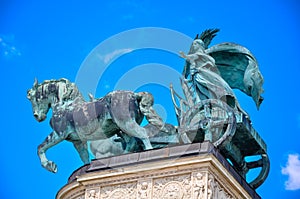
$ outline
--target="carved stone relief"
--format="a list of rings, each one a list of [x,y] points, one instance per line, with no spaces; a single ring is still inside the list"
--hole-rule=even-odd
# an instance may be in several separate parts
[[[207,186],[207,173],[203,172],[196,172],[198,173],[193,173],[192,178],[193,176],[193,198],[196,199],[204,199],[207,191],[206,192]]]
[[[136,186],[137,188],[137,182],[132,182],[130,183],[124,184],[114,185],[103,187],[101,187],[101,199],[117,199],[132,198],[136,198],[137,191]]]
[[[173,176],[156,179],[154,180],[153,187],[153,198],[156,199],[190,199],[191,197],[191,190],[190,181],[191,177],[190,174],[186,174],[178,176]]]
[[[99,199],[100,191],[100,189],[98,188],[91,188],[93,189],[88,189],[86,190],[86,194],[85,199]]]
[[[152,180],[150,179],[146,180],[140,180],[137,185],[137,199],[147,199],[152,198]]]
[[[149,199],[233,199],[237,198],[230,193],[222,186],[222,182],[217,181],[215,177],[207,171],[198,171],[180,175],[167,176],[159,178],[140,179],[134,182],[132,182],[114,185],[106,185],[102,187],[91,187],[86,190],[85,195],[85,199],[122,199],[126,198]],[[78,199],[84,199],[84,197],[79,197]]]
[[[216,180],[214,178],[212,175],[209,175],[208,184],[208,190],[211,190],[209,191],[208,192],[208,199],[231,199],[235,198],[222,187],[220,183]]]
[[[193,174],[192,172],[193,186],[193,199],[233,199],[233,196],[227,192],[226,191],[214,177],[213,175],[208,173],[209,172],[194,172]]]

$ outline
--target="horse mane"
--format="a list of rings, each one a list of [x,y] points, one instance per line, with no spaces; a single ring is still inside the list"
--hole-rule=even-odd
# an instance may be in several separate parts
[[[59,78],[61,79],[56,79],[46,80],[37,86],[42,88],[42,95],[44,94],[46,95],[50,93],[55,93],[59,102],[62,102],[70,100],[74,100],[74,99],[79,97],[83,99],[83,98],[78,88],[75,84],[75,83],[70,82],[68,79],[64,78]]]

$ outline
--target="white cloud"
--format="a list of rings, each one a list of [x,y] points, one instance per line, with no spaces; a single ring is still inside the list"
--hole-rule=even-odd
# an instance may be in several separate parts
[[[106,64],[112,60],[117,56],[121,56],[120,55],[128,53],[133,51],[133,49],[127,48],[125,49],[119,49],[105,55],[98,56],[104,61],[105,65]]]
[[[12,44],[14,41],[14,37],[12,36],[0,36],[0,55],[2,54],[4,56],[8,58],[10,57],[19,56],[21,55],[20,51]],[[12,41],[9,41],[10,40]]]
[[[288,190],[296,190],[300,189],[300,165],[299,154],[289,154],[288,156],[288,160],[285,167],[282,168],[281,173],[284,175],[288,175],[288,179],[285,183],[285,189]]]

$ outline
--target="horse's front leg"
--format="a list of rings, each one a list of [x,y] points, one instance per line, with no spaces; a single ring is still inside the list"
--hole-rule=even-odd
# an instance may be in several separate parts
[[[59,143],[65,139],[65,135],[64,137],[63,134],[58,134],[58,133],[54,131],[49,135],[47,137],[43,143],[38,146],[38,155],[40,159],[41,165],[46,169],[51,172],[56,173],[57,171],[57,165],[53,162],[48,160],[45,154],[48,149],[53,146]]]
[[[77,141],[73,141],[73,144],[80,156],[80,157],[84,164],[86,164],[90,163],[89,155],[88,150],[87,142]]]

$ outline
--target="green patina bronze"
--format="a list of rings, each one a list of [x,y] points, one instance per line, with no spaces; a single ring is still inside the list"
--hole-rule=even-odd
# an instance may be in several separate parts
[[[178,131],[184,143],[190,143],[208,141],[212,142],[231,163],[238,173],[246,179],[246,174],[250,170],[261,166],[261,171],[257,177],[253,181],[249,182],[252,187],[256,188],[262,184],[268,175],[269,169],[269,160],[266,151],[266,145],[252,126],[249,115],[242,109],[232,89],[238,89],[253,98],[258,109],[263,99],[261,95],[263,92],[263,78],[259,70],[257,62],[251,52],[244,47],[233,43],[222,43],[209,48],[209,44],[219,30],[217,29],[210,29],[195,37],[188,54],[179,51],[180,56],[186,60],[181,79],[180,79],[184,95],[184,97],[177,95],[171,84],[171,90],[172,98],[178,122]],[[262,158],[256,161],[246,162],[246,157],[260,155]]]
[[[222,43],[209,47],[212,39],[217,35],[218,29],[209,29],[196,36],[188,53],[179,52],[180,56],[186,60],[182,75],[180,80],[184,96],[178,95],[171,85],[170,90],[178,122],[177,126],[170,124],[164,124],[161,118],[152,107],[154,100],[153,96],[148,92],[114,91],[101,98],[95,98],[90,95],[90,101],[85,101],[75,84],[64,78],[57,80],[47,80],[39,84],[37,80],[29,91],[27,97],[31,101],[34,116],[39,122],[44,121],[49,110],[52,109],[51,126],[53,131],[38,148],[38,153],[43,167],[52,172],[57,172],[57,167],[55,163],[47,159],[45,154],[46,150],[64,140],[72,142],[84,163],[89,163],[90,159],[87,146],[89,140],[91,151],[96,158],[101,158],[131,152],[136,152],[165,147],[176,144],[188,144],[198,142],[210,141],[218,148],[224,157],[228,159],[237,172],[245,179],[249,170],[261,167],[261,171],[256,178],[249,183],[254,189],[262,184],[268,175],[270,163],[266,151],[266,145],[252,126],[250,117],[241,107],[232,89],[238,89],[253,98],[258,109],[263,100],[261,96],[263,92],[263,78],[259,70],[256,60],[249,50],[242,46],[232,43]],[[247,162],[246,157],[259,155],[259,160]],[[139,126],[145,116],[149,124],[143,127]]]
[[[56,164],[46,158],[45,152],[51,147],[65,140],[72,142],[79,154],[83,162],[86,164],[90,162],[87,144],[87,141],[101,140],[116,136],[118,141],[121,142],[122,150],[126,153],[141,150],[148,150],[153,148],[146,129],[139,125],[145,116],[149,123],[159,129],[169,131],[164,126],[162,120],[156,113],[152,107],[153,103],[153,98],[151,94],[146,92],[135,93],[130,91],[114,91],[101,98],[86,102],[75,84],[64,78],[57,80],[47,80],[38,85],[37,79],[33,86],[27,93],[27,98],[32,102],[33,114],[37,121],[41,122],[45,120],[49,110],[52,109],[52,116],[50,122],[53,131],[38,148],[38,154],[43,167],[52,172],[56,172],[57,168]]]

